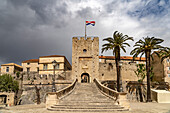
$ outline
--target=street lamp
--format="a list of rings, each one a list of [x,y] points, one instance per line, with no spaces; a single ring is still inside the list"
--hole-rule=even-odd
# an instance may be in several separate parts
[[[120,92],[123,92],[122,81],[121,68],[123,64],[123,62],[121,61],[119,61],[119,65],[120,73]]]
[[[56,92],[55,81],[55,67],[57,63],[55,60],[52,62],[53,68],[54,66],[53,77],[52,88],[52,92]]]

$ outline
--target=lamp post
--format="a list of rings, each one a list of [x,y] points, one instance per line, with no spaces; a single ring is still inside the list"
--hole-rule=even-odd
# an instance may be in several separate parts
[[[123,62],[121,61],[119,61],[119,65],[120,73],[120,92],[123,92],[122,81],[121,68],[123,64]]]
[[[53,77],[52,88],[52,92],[56,92],[55,81],[55,67],[57,63],[55,60],[52,62],[53,68],[54,66]]]

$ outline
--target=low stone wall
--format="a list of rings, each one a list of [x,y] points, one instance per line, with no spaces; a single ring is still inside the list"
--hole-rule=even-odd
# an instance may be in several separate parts
[[[142,102],[146,102],[147,83],[145,82],[141,83],[137,81],[123,81],[122,83],[123,91],[126,92],[127,92],[127,98],[129,101]],[[162,90],[167,90],[167,92],[170,88],[169,83],[165,82],[151,82],[151,89]],[[116,90],[117,85],[116,80],[104,80],[106,81],[101,81],[101,83],[105,86],[114,90]]]
[[[152,97],[151,95],[152,99],[153,100],[159,103],[170,103],[170,91],[162,90],[156,90],[152,89],[151,91]]]
[[[66,87],[56,92],[48,92],[46,98],[46,108],[48,108],[53,105],[58,103],[59,99],[70,93],[74,88],[78,80],[76,78],[73,83]]]
[[[126,97],[127,93],[123,92],[118,92],[107,87],[103,85],[96,79],[94,79],[94,81],[96,85],[103,94],[111,98],[117,102],[117,104],[122,106],[126,109],[130,109],[130,106],[128,101],[127,100],[127,95]]]
[[[4,92],[0,92],[0,104],[4,104],[8,106],[13,106],[14,104],[14,99],[15,93],[10,92],[12,93]]]
[[[37,99],[36,92],[34,84],[25,84],[27,85],[23,85],[23,92],[21,97],[18,103],[19,104],[33,104],[37,102]],[[52,90],[52,84],[36,84],[39,89],[40,87],[40,101],[43,103],[47,102],[46,101],[46,94],[47,92],[51,92]],[[59,83],[57,84],[56,85],[56,89],[59,90],[63,89],[72,83],[70,82],[65,82],[65,84],[63,80],[62,83],[61,81],[59,85]]]

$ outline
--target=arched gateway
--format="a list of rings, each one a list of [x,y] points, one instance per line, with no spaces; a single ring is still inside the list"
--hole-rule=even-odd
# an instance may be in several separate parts
[[[83,73],[81,76],[81,83],[89,83],[90,81],[90,77],[88,73]]]

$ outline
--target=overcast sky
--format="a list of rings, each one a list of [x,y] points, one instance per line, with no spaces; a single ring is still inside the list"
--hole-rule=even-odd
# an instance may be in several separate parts
[[[98,36],[100,41],[100,51],[99,55],[101,55],[101,47],[104,42],[102,42],[102,39],[108,37],[112,37],[114,31],[118,31],[129,36],[134,37],[135,41],[130,43],[132,47],[136,41],[143,37],[147,36],[161,38],[165,40],[163,44],[165,46],[170,46],[170,4],[169,0],[0,0],[0,64],[13,62],[20,64],[22,61],[30,59],[35,59],[40,56],[53,55],[65,55],[71,64],[72,48],[72,36],[84,36],[84,32],[85,20],[95,20],[97,25],[93,26],[87,26],[87,36]],[[127,48],[127,53],[122,53],[120,54],[129,56],[129,53],[132,48]],[[112,55],[112,51],[102,54],[105,55]]]

